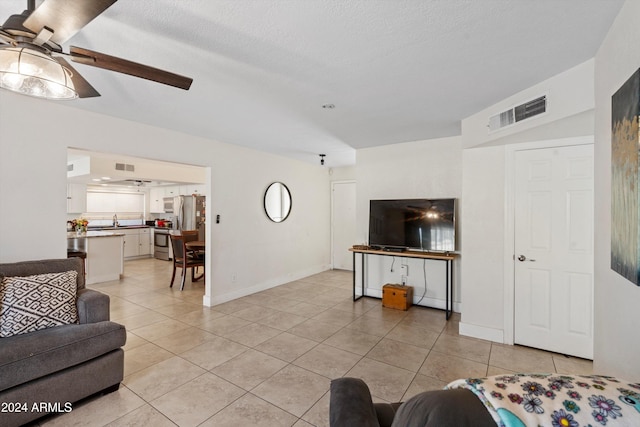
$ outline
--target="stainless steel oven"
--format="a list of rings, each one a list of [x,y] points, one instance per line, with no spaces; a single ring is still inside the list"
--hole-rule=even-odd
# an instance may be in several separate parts
[[[154,256],[156,259],[167,260],[171,260],[171,255],[170,228],[154,228]]]

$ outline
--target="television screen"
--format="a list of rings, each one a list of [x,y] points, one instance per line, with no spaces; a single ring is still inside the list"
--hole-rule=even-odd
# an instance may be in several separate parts
[[[390,248],[412,249],[428,251],[447,252],[455,251],[455,199],[406,199],[402,200],[370,200],[369,245]]]

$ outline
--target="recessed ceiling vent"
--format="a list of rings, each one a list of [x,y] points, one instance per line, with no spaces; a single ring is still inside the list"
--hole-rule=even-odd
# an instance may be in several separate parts
[[[532,100],[490,117],[489,120],[489,133],[512,125],[521,121],[538,115],[546,112],[547,100],[545,95]]]
[[[135,172],[135,166],[130,164],[118,163],[115,164],[115,169],[119,171]]]
[[[74,170],[74,164],[72,163],[70,164],[68,164],[67,167],[67,171],[70,172]]]

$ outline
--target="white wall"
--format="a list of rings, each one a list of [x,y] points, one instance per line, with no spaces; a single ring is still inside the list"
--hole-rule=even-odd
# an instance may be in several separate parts
[[[504,284],[505,188],[505,149],[501,147],[496,147],[469,149],[463,150],[462,194],[460,211],[464,232],[461,244],[462,259],[461,284],[462,314],[460,328],[462,334],[503,342],[504,312],[503,308]]]
[[[591,111],[594,107],[593,86],[594,60],[592,59],[513,95],[483,110],[476,113],[462,121],[462,147],[467,148],[481,145],[494,144],[502,145],[512,143],[588,135],[593,135],[593,121]],[[548,103],[546,112],[542,114],[489,134],[488,127],[489,117],[541,96],[546,94]]]
[[[66,179],[67,147],[71,147],[210,167],[211,192],[208,196],[209,218],[221,214],[221,224],[208,223],[208,240],[210,244],[206,303],[216,303],[326,269],[329,265],[329,179],[326,170],[320,167],[240,147],[75,109],[70,104],[47,102],[3,91],[0,97],[0,238],[0,262],[34,259],[66,257]],[[262,204],[264,190],[273,181],[283,181],[290,188],[293,199],[293,208],[290,218],[278,225],[266,219]]]
[[[460,137],[446,138],[397,144],[358,150],[356,170],[357,191],[356,220],[356,242],[368,242],[369,204],[370,199],[441,198],[460,198],[462,191],[462,153]],[[415,287],[414,294],[420,296],[424,293],[423,261],[397,258],[393,274],[390,272],[392,257],[381,257],[369,256],[368,283],[370,287],[368,293],[374,296],[380,296],[381,287],[386,283],[400,283],[402,274],[401,263],[409,264],[408,284]],[[425,300],[428,305],[444,308],[446,299],[444,262],[427,261],[426,268],[428,285]],[[458,259],[454,264],[454,303],[459,302],[459,273],[462,260]],[[460,220],[457,229],[459,233],[463,226]],[[459,309],[456,303],[453,308]]]
[[[640,66],[640,1],[628,0],[625,4],[596,55],[595,90],[596,113],[595,118],[595,275],[595,342],[594,365],[596,371],[622,377],[634,381],[640,381],[640,364],[637,359],[640,352],[640,330],[638,326],[637,314],[640,303],[640,288],[610,269],[611,232],[611,97],[620,87]]]

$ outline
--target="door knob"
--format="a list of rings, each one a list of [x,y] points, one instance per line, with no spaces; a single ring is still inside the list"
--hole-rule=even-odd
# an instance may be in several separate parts
[[[519,261],[524,262],[526,259],[527,258],[523,255],[520,255],[518,258]]]

